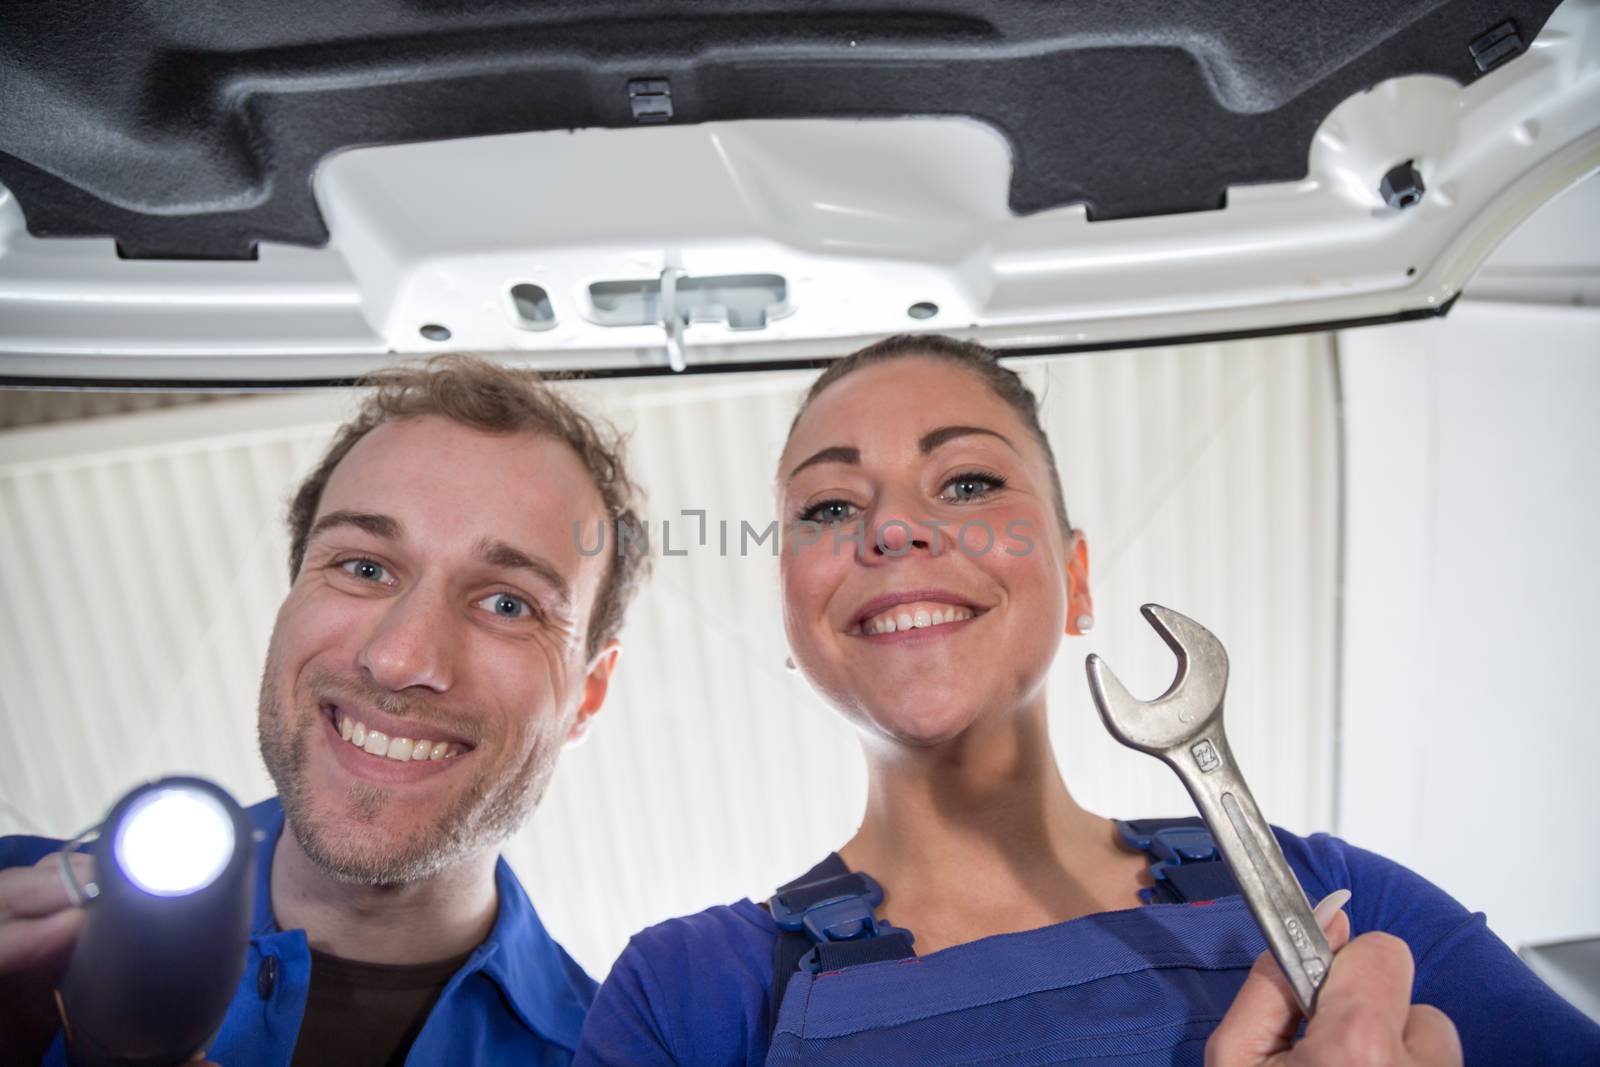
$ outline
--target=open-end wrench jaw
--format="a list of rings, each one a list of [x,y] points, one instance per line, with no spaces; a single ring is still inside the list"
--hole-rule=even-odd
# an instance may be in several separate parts
[[[1310,1016],[1333,957],[1302,888],[1246,784],[1227,743],[1222,718],[1228,671],[1228,658],[1219,640],[1198,624],[1171,609],[1147,603],[1140,611],[1178,658],[1178,673],[1165,694],[1150,703],[1136,700],[1096,655],[1088,656],[1086,666],[1093,699],[1110,733],[1123,744],[1157,757],[1174,770],[1190,794],[1256,922],[1281,967],[1303,1011]]]
[[[1228,659],[1224,647],[1210,632],[1180,613],[1154,603],[1141,606],[1141,613],[1178,658],[1178,670],[1173,682],[1162,696],[1152,701],[1140,701],[1132,695],[1098,655],[1090,654],[1085,664],[1093,700],[1109,732],[1122,743],[1153,755],[1162,755],[1221,718],[1228,675]]]

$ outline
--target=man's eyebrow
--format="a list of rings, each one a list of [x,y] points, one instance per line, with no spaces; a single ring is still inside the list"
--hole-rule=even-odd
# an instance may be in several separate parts
[[[786,478],[786,482],[791,481],[803,470],[814,465],[827,462],[836,462],[850,464],[860,464],[860,450],[849,446],[830,446],[815,453],[795,466]]]
[[[324,531],[341,526],[353,526],[373,536],[391,541],[401,539],[401,525],[397,520],[387,515],[349,510],[339,510],[326,514],[314,524],[307,537],[308,542]]]
[[[563,606],[570,607],[571,603],[570,584],[557,568],[545,559],[530,555],[503,541],[486,538],[479,542],[477,547],[480,558],[489,565],[497,568],[529,571],[551,587]]]
[[[1006,437],[998,432],[987,428],[964,425],[952,425],[936,429],[922,436],[918,443],[919,451],[925,455],[930,454],[934,449],[951,440],[965,435],[978,434],[991,436],[999,439],[1014,451],[1016,451],[1015,445]]]

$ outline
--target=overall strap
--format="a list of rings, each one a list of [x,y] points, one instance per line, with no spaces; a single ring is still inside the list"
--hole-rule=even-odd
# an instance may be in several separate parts
[[[883,889],[867,874],[850,871],[835,852],[803,876],[781,887],[766,905],[781,928],[773,950],[773,985],[770,1005],[769,1034],[776,1028],[780,1006],[791,978],[798,970],[819,973],[863,963],[914,957],[912,934],[877,919],[873,909],[883,901]]]
[[[801,877],[781,887],[766,905],[781,928],[773,950],[773,984],[770,1005],[769,1034],[775,1031],[782,1000],[792,977],[798,970],[820,973],[868,962],[913,958],[913,934],[877,919],[873,909],[884,900],[882,889],[867,873],[851,872],[835,852]],[[1117,821],[1117,827],[1127,845],[1150,855],[1154,886],[1138,891],[1145,903],[1191,903],[1238,895],[1240,890],[1203,821],[1197,817]]]
[[[1148,853],[1155,861],[1149,866],[1155,885],[1138,891],[1145,903],[1186,903],[1215,900],[1240,893],[1237,883],[1221,855],[1209,830],[1200,818],[1185,818],[1118,821],[1116,826],[1129,847]]]

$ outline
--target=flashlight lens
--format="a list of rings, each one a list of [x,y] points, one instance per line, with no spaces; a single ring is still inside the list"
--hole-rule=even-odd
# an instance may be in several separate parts
[[[219,801],[205,792],[183,787],[158,788],[133,801],[115,832],[113,851],[122,870],[135,885],[154,896],[176,896],[195,892],[211,884],[226,867],[235,847],[233,822]]]

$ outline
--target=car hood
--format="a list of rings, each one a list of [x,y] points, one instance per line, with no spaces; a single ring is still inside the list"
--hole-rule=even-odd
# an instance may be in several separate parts
[[[255,1],[121,9],[26,4],[7,13],[0,54],[0,376],[13,381],[282,384],[343,378],[400,356],[464,347],[588,374],[647,374],[806,364],[905,328],[960,333],[1014,353],[1055,352],[1324,328],[1442,314],[1492,248],[1531,211],[1600,164],[1600,5],[1582,2],[1353,2],[1334,5],[1109,3],[493,3],[447,6],[415,0],[368,0],[332,6]]]

